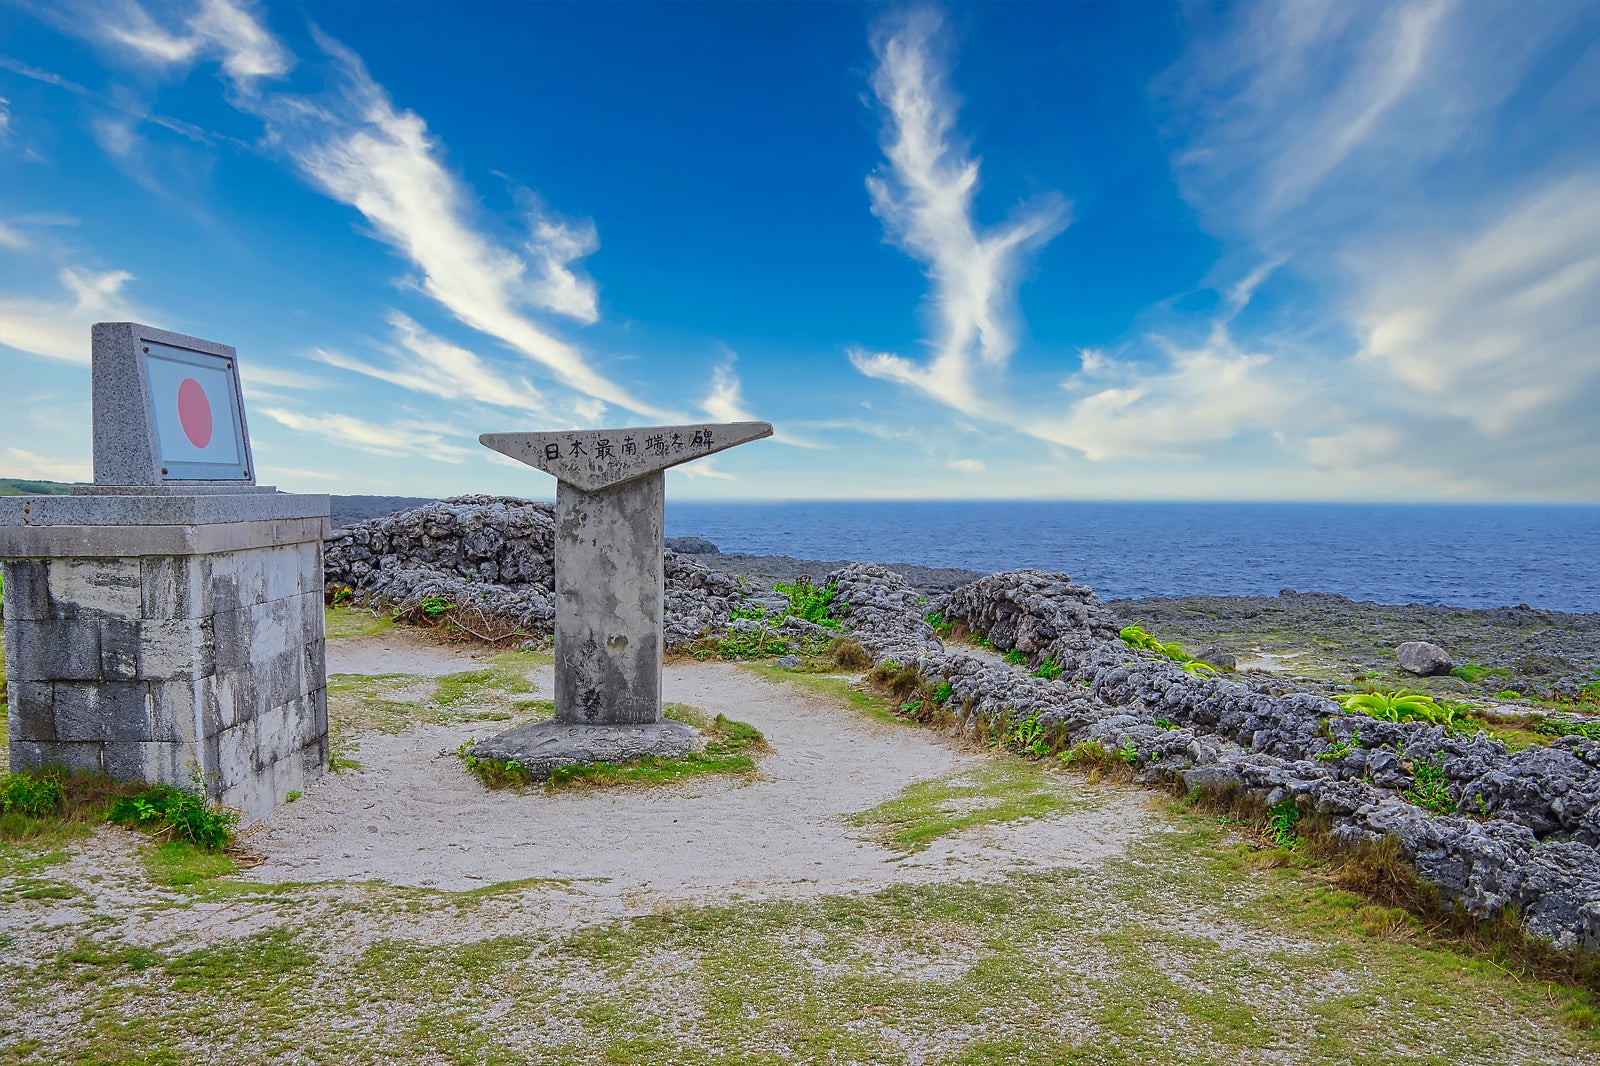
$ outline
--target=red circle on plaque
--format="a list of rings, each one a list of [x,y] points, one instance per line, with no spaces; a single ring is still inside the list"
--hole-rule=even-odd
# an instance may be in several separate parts
[[[213,417],[210,402],[203,387],[195,379],[187,378],[179,384],[177,402],[181,425],[188,440],[198,448],[205,448],[211,441],[213,429]]]

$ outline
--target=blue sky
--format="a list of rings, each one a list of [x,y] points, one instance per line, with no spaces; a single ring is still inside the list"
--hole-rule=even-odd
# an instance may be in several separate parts
[[[89,323],[127,318],[237,346],[260,479],[290,490],[438,495],[484,490],[549,498],[551,479],[481,448],[479,432],[762,417],[778,435],[673,472],[674,498],[1124,498],[1600,501],[1600,4],[1471,2],[900,6],[839,4],[364,4],[0,0],[0,475],[89,478]]]

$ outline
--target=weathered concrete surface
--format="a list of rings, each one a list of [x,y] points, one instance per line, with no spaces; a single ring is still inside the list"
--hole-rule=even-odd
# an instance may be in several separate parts
[[[660,722],[664,591],[662,540],[664,516],[664,474],[660,471],[591,493],[560,481],[556,504],[556,654],[555,701],[557,722],[593,724],[635,724]]]
[[[679,757],[704,748],[705,740],[695,730],[682,723],[667,721],[629,725],[619,724],[584,725],[546,720],[511,730],[472,746],[471,753],[474,757],[516,761],[524,767],[535,781],[546,780],[555,768],[563,766],[585,766],[603,763],[617,765],[641,757]]]
[[[321,556],[325,517],[300,542],[209,553],[126,555],[44,557],[0,559],[4,580],[10,766],[15,769],[55,766],[190,787],[197,772],[208,794],[256,818],[321,774],[327,758]]]

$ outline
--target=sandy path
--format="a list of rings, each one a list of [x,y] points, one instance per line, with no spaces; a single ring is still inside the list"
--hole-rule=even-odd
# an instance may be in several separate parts
[[[458,890],[511,880],[541,878],[565,882],[549,901],[552,921],[570,908],[635,913],[643,905],[877,890],[889,884],[993,876],[1024,866],[1085,864],[1119,851],[1125,841],[1152,827],[1152,818],[1137,795],[1085,789],[1090,808],[1047,819],[975,829],[944,838],[920,854],[902,859],[850,825],[847,816],[873,807],[914,782],[958,772],[986,757],[961,749],[928,730],[882,724],[805,689],[766,682],[727,663],[687,663],[666,668],[665,697],[757,725],[773,746],[754,782],[708,778],[670,789],[562,793],[490,791],[465,772],[454,750],[465,738],[488,734],[486,726],[426,726],[399,736],[368,735],[359,744],[360,770],[328,775],[298,802],[279,808],[249,840],[268,857],[248,875],[259,881],[381,880],[392,884]],[[393,664],[353,641],[329,645],[329,672],[445,672],[472,667],[470,656],[448,648],[401,649]],[[534,673],[541,692],[551,691],[549,669]]]

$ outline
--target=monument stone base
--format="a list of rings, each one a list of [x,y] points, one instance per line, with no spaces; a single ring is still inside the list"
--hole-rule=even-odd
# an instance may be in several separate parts
[[[468,754],[481,759],[513,760],[522,765],[534,780],[546,780],[557,767],[603,763],[618,765],[639,757],[678,757],[704,749],[705,740],[697,731],[681,723],[663,720],[657,723],[593,725],[554,721],[543,721],[516,728],[474,745]]]
[[[0,498],[0,569],[2,573],[11,769],[58,767],[189,787],[197,780],[209,796],[258,818],[320,776],[327,764],[328,738],[324,670],[322,543],[328,532],[328,496],[277,494],[250,486],[236,493],[96,489],[74,496]]]

